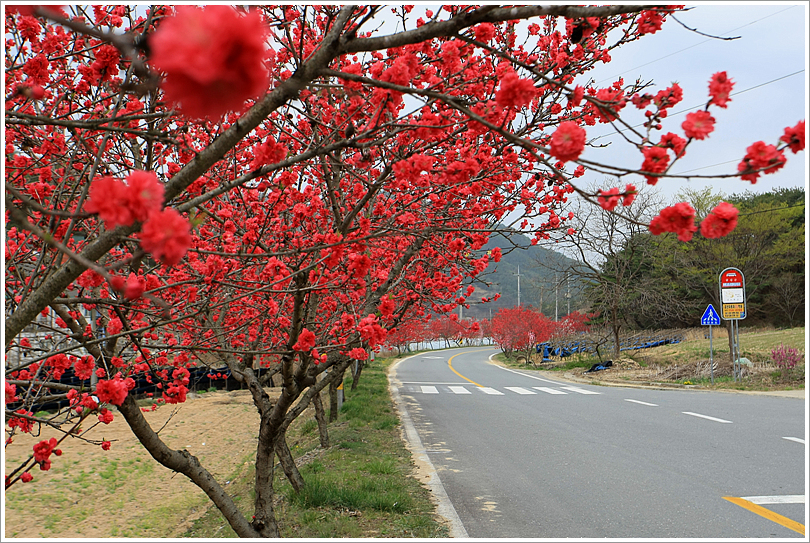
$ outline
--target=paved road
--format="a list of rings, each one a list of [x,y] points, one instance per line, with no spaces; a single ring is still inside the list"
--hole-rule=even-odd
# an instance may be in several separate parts
[[[575,384],[502,367],[487,361],[495,348],[468,348],[419,354],[399,362],[392,372],[392,386],[426,453],[463,528],[456,533],[475,538],[685,538],[803,538],[794,528],[802,530],[805,523],[805,403],[799,399],[696,391],[632,389]]]

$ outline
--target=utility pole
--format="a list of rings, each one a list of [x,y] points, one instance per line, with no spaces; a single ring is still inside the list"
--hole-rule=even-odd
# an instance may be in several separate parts
[[[571,297],[570,292],[570,277],[569,272],[566,272],[566,287],[567,309],[567,314],[571,314],[570,305],[570,301]]]
[[[555,273],[555,322],[559,321],[558,320],[558,295],[559,285],[557,273]]]
[[[520,301],[520,273],[519,266],[518,264],[517,274],[515,274],[517,277],[517,304],[519,308],[521,304]]]

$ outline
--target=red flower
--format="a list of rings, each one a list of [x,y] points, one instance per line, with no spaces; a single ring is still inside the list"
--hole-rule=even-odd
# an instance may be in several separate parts
[[[683,155],[687,141],[675,134],[670,132],[662,136],[658,146],[673,149],[677,158]]]
[[[251,171],[260,168],[266,164],[273,164],[283,161],[287,156],[288,148],[282,144],[276,142],[271,139],[269,139],[254,149],[254,158],[250,165]]]
[[[486,43],[496,36],[496,31],[494,25],[490,23],[482,23],[475,26],[474,31],[476,40]]]
[[[74,370],[77,377],[84,380],[89,379],[92,375],[95,364],[93,357],[88,355],[81,358],[74,363]]]
[[[23,483],[27,483],[33,480],[33,475],[28,472],[24,472],[21,476],[20,478]]]
[[[115,335],[119,333],[123,329],[123,325],[121,321],[118,317],[115,317],[110,319],[106,329],[109,335]]]
[[[622,89],[602,88],[596,94],[596,98],[606,104],[602,107],[596,109],[600,119],[604,122],[609,122],[616,119],[616,113],[625,107],[626,103]]]
[[[354,278],[361,279],[367,274],[372,264],[371,259],[365,254],[353,253],[348,255],[350,262],[348,267],[348,271],[351,272]]]
[[[299,335],[298,340],[293,346],[293,350],[302,351],[309,351],[313,349],[316,341],[316,337],[314,333],[305,328],[304,328]]]
[[[233,7],[222,5],[209,5],[203,9],[187,6],[178,6],[176,16],[163,21],[150,40],[151,63],[166,75],[162,86],[168,101],[178,103],[186,116],[199,119],[207,117],[214,119],[229,111],[240,110],[247,99],[258,97],[268,86],[268,71],[264,64],[266,28],[257,10],[241,16]]]
[[[16,394],[16,386],[5,382],[5,393],[4,395],[5,405],[18,401]]]
[[[44,462],[48,460],[50,456],[57,444],[57,439],[51,437],[49,441],[41,441],[33,446],[33,454],[35,462]]]
[[[136,170],[131,173],[126,179],[126,183],[125,199],[130,212],[136,221],[145,221],[152,212],[157,212],[161,210],[164,199],[164,186],[159,182],[155,173],[146,171]]]
[[[145,289],[146,280],[143,277],[131,272],[127,279],[124,290],[124,296],[126,300],[135,300],[141,297]],[[119,321],[119,327],[121,324],[119,319]]]
[[[362,339],[368,342],[369,346],[372,347],[384,341],[387,334],[386,330],[379,325],[376,315],[371,314],[361,320],[358,326],[360,333]]]
[[[567,121],[560,124],[551,137],[550,154],[559,160],[564,161],[576,160],[584,150],[586,138],[586,131],[573,121]]]
[[[79,285],[85,288],[91,288],[99,286],[104,282],[104,277],[89,268],[78,277],[77,281]]]
[[[501,260],[502,256],[502,252],[500,247],[495,247],[490,251],[490,255],[492,256],[493,261],[497,263]]]
[[[598,199],[599,205],[604,209],[608,211],[612,211],[618,204],[620,199],[619,190],[617,187],[615,187],[607,191],[599,190],[599,194]]]
[[[160,212],[152,214],[143,226],[141,233],[141,245],[144,250],[149,252],[167,266],[172,266],[178,263],[182,258],[191,244],[190,226],[188,221],[181,216],[174,208],[167,208]]]
[[[683,100],[683,90],[677,83],[673,83],[673,85],[669,88],[659,91],[654,98],[654,103],[661,109],[671,108]]]
[[[107,409],[103,408],[100,412],[98,416],[99,421],[105,424],[111,423],[114,419],[114,415]]]
[[[788,144],[788,146],[794,154],[797,153],[805,148],[805,121],[801,120],[795,127],[786,127],[784,134],[780,139],[784,142]]]
[[[639,34],[653,34],[662,28],[663,16],[656,11],[650,11],[642,11],[638,23],[638,30]]]
[[[348,352],[349,358],[357,360],[368,360],[368,354],[366,350],[361,348],[355,348]]]
[[[711,103],[719,107],[726,108],[727,106],[727,102],[730,101],[730,94],[734,84],[727,76],[726,71],[714,73],[709,83],[709,93],[711,97]]]
[[[97,385],[95,392],[101,402],[110,403],[120,406],[124,401],[128,393],[126,382],[121,377],[119,372],[113,380],[100,380]]]
[[[111,446],[111,442],[107,441],[103,441],[101,445],[102,449],[106,451],[110,450]]]
[[[726,202],[720,202],[701,223],[700,227],[701,235],[706,238],[717,238],[725,236],[735,229],[738,219],[738,211],[733,205]]]
[[[636,187],[632,184],[627,184],[625,188],[625,193],[623,197],[622,204],[623,206],[627,206],[631,205],[637,195],[637,191]]]
[[[566,106],[567,110],[568,109],[579,106],[581,102],[584,97],[584,89],[581,85],[577,85],[572,93],[568,96],[568,100]]]
[[[768,174],[773,173],[782,168],[786,162],[783,152],[778,150],[774,145],[769,145],[759,141],[748,147],[746,155],[738,166],[738,172],[744,173],[741,178],[755,184],[760,174]],[[755,171],[753,170],[764,170],[762,171]]]
[[[135,221],[128,204],[128,197],[125,184],[120,180],[110,177],[103,177],[94,181],[90,188],[89,199],[84,209],[91,213],[98,213],[99,217],[106,222],[108,228],[112,229],[119,225],[129,226]]]
[[[663,173],[666,169],[669,162],[669,156],[667,152],[664,148],[654,146],[641,149],[645,159],[641,167],[642,172],[659,173]],[[659,178],[654,176],[646,175],[645,177],[649,185],[655,185]]]
[[[679,240],[686,242],[692,239],[694,233],[698,227],[694,225],[695,211],[689,203],[683,202],[662,209],[659,215],[650,222],[649,229],[653,235],[659,235],[664,232],[672,232],[677,234]]]
[[[392,315],[395,308],[395,304],[393,299],[389,296],[387,296],[382,299],[378,308],[382,316],[388,318]]]
[[[496,93],[495,98],[497,103],[503,108],[512,107],[521,107],[530,103],[533,98],[537,95],[537,90],[532,79],[521,79],[515,72],[510,72],[503,76],[501,80],[500,88]]]
[[[706,111],[701,110],[687,114],[686,119],[681,125],[687,137],[702,140],[706,138],[714,129],[715,119]]]

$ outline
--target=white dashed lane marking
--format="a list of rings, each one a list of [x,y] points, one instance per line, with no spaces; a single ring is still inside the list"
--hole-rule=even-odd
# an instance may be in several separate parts
[[[435,386],[423,385],[421,387],[421,391],[426,394],[438,394],[439,392]]]
[[[650,406],[658,406],[658,404],[655,404],[637,400],[631,399],[625,399],[625,401],[643,405]]]
[[[796,442],[798,443],[805,444],[805,440],[795,437],[783,437],[783,439]]]
[[[681,412],[684,414],[701,418],[716,422],[723,423],[731,424],[733,422],[731,421],[700,414],[691,412]]]

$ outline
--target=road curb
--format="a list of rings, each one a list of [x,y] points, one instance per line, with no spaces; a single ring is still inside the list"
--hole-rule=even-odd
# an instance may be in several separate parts
[[[671,384],[658,383],[652,384],[628,381],[629,382],[612,382],[595,379],[587,379],[575,376],[570,372],[558,373],[545,370],[530,370],[549,378],[555,378],[574,383],[619,388],[634,388],[654,390],[684,390],[702,392],[713,392],[767,396],[773,396],[806,400],[805,390],[777,391],[755,391],[724,389],[709,389],[693,385]],[[507,368],[508,367],[490,357],[491,363]]]
[[[401,397],[398,392],[398,385],[401,385],[396,376],[396,368],[401,362],[420,355],[416,354],[399,360],[390,366],[387,372],[389,383],[389,391],[403,427],[404,439],[406,446],[414,457],[426,468],[427,476],[424,484],[428,487],[437,506],[437,515],[443,518],[448,524],[451,538],[469,538],[467,532],[446,492],[437,472],[429,458],[416,429]]]

